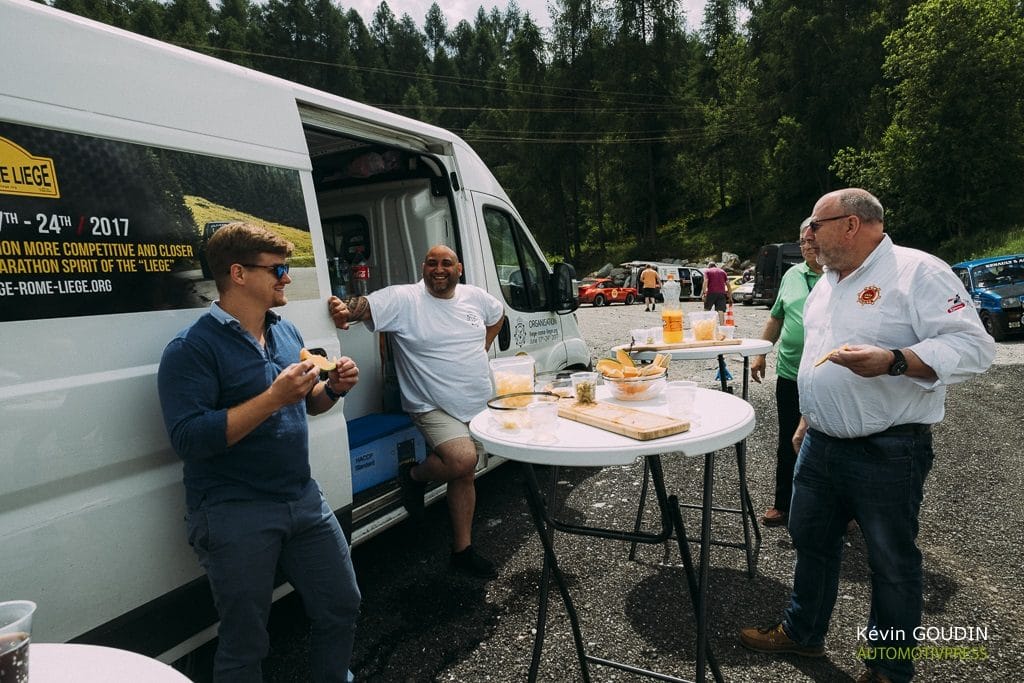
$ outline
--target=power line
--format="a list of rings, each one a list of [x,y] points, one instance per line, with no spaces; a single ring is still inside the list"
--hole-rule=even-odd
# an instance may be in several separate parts
[[[524,89],[519,94],[545,95],[583,102],[604,103],[603,99],[597,99],[593,90],[563,86],[531,84],[436,74],[428,74],[385,68],[343,64],[319,60],[294,57],[229,48],[180,42],[172,42],[177,46],[200,52],[219,52],[249,57],[290,62],[365,73],[395,76],[417,81],[436,82],[506,92],[513,88]],[[639,106],[655,112],[659,106],[665,107],[666,113],[703,109],[703,105],[679,105],[674,103],[659,105],[648,102],[638,102]],[[605,96],[640,97],[662,99],[667,99],[672,96],[628,91],[603,90],[598,94]],[[564,111],[563,107],[554,110]]]

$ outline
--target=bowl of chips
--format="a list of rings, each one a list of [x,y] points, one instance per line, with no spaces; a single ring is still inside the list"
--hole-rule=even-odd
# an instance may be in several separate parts
[[[625,401],[643,401],[651,399],[659,395],[664,390],[666,383],[666,375],[663,371],[656,374],[641,375],[630,377],[604,377],[604,383],[613,398]]]

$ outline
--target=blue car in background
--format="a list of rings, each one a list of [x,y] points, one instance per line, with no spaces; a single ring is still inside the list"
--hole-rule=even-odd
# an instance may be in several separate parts
[[[1024,310],[1024,254],[1019,254],[979,259],[957,263],[951,267],[964,284],[986,330],[997,342],[1010,335],[1023,334],[1022,317]]]

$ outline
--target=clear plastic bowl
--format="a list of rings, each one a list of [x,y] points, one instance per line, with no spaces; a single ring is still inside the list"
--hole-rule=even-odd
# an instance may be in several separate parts
[[[533,403],[542,402],[557,402],[560,398],[556,394],[548,392],[519,392],[493,397],[487,404],[488,411],[494,421],[503,428],[509,430],[524,429],[530,427],[529,416],[527,406]]]
[[[604,377],[603,380],[613,398],[624,401],[642,401],[651,399],[659,395],[664,390],[666,383],[665,374],[647,377],[643,376],[624,378]]]

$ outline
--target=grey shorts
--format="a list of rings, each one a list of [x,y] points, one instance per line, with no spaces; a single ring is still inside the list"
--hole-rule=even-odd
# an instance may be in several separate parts
[[[410,418],[422,433],[428,446],[432,449],[445,442],[460,438],[472,439],[476,449],[478,457],[484,454],[484,447],[472,437],[467,424],[458,420],[439,408],[423,413],[411,413]]]

